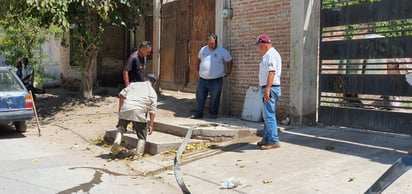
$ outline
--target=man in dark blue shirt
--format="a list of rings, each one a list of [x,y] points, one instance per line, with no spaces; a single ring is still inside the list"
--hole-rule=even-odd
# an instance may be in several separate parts
[[[140,82],[144,81],[145,75],[145,71],[147,59],[147,56],[150,55],[150,54],[152,50],[152,46],[151,42],[147,41],[143,41],[140,45],[138,50],[134,52],[130,55],[128,60],[123,71],[123,78],[125,86],[126,87],[132,82]]]

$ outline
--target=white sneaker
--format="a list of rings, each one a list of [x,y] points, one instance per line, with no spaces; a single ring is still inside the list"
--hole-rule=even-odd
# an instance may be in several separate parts
[[[112,151],[113,155],[117,155],[119,151],[118,149],[120,144],[121,144],[123,134],[122,133],[122,132],[118,130],[116,134],[115,139],[111,148],[111,153]]]
[[[112,148],[111,146],[111,151],[114,156],[118,154],[119,150],[118,151],[119,145],[118,143],[113,143]]]

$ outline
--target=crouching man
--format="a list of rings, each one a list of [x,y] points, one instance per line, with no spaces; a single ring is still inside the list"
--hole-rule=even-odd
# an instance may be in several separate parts
[[[126,130],[128,124],[132,121],[133,129],[137,135],[138,139],[135,153],[137,157],[143,156],[146,142],[147,134],[151,135],[153,131],[154,122],[155,114],[157,107],[157,96],[156,92],[154,88],[157,79],[155,75],[149,74],[145,77],[144,82],[133,82],[131,83],[119,93],[120,100],[119,105],[119,120],[117,126],[117,131],[116,135],[111,151],[113,155],[117,155],[119,151],[119,146],[121,143],[123,134]],[[150,116],[148,121],[147,116]]]

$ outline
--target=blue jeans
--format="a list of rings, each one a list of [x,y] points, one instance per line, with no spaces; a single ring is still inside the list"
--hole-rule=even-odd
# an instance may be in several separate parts
[[[263,136],[262,141],[266,142],[270,144],[274,144],[279,143],[279,139],[277,125],[276,115],[276,111],[277,103],[281,94],[281,88],[279,87],[271,87],[270,92],[271,98],[267,102],[263,102],[263,115],[264,123]],[[261,92],[262,100],[265,92],[265,88],[264,87],[262,90],[261,88]]]
[[[195,115],[199,117],[203,117],[203,114],[205,102],[210,92],[210,97],[209,114],[212,115],[216,116],[218,113],[218,108],[219,110],[221,91],[223,82],[223,78],[214,79],[208,80],[201,78],[199,78],[196,94],[196,111]]]

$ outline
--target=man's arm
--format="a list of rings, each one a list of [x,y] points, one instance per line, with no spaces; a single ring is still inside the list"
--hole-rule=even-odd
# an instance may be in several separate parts
[[[126,96],[128,90],[127,86],[126,88],[122,89],[119,94],[119,104],[118,111],[119,113],[123,105],[126,98],[125,96]]]
[[[28,66],[27,66],[25,70],[26,73],[25,74],[23,78],[21,79],[24,81],[30,78],[31,79],[33,75],[33,68],[32,68]]]
[[[270,98],[270,90],[273,83],[273,80],[275,75],[275,71],[269,71],[267,82],[267,84],[265,90],[264,98],[264,102],[267,102]]]
[[[155,114],[153,113],[149,113],[149,119],[150,117],[148,128],[148,134],[151,135],[153,131],[154,127],[154,122]]]
[[[197,70],[199,73],[200,67],[201,59],[199,58],[197,58],[196,65]]]
[[[151,102],[149,106],[147,107],[148,109],[149,116],[148,133],[149,135],[152,134],[154,127],[154,123],[155,115],[157,108],[157,95],[155,90],[151,87],[150,89],[152,90],[149,95],[150,100]]]
[[[119,96],[119,106],[118,111],[119,113],[124,103],[124,96],[120,95]]]
[[[231,61],[227,62],[227,68],[224,76],[226,77],[230,75],[232,70],[233,62],[233,60],[229,60]]]
[[[125,68],[123,71],[123,78],[125,86],[126,88],[129,84],[129,79],[128,72]]]

